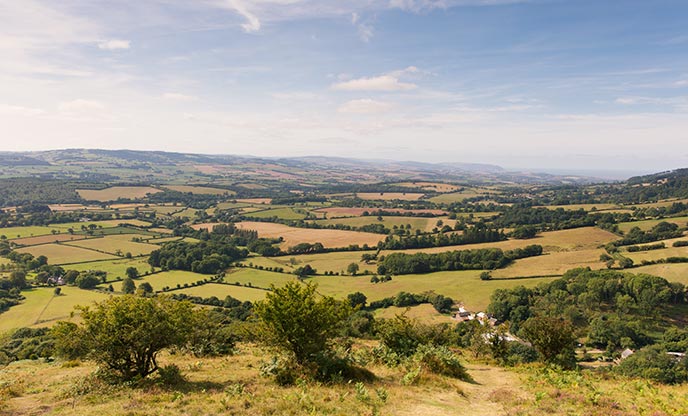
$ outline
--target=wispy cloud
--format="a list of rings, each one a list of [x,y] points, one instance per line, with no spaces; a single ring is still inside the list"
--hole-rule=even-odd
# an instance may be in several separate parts
[[[125,50],[130,48],[130,40],[111,39],[113,40],[109,40],[103,41],[98,44],[99,49],[104,50],[112,51],[119,50]]]
[[[389,111],[393,105],[391,103],[369,99],[357,99],[355,100],[350,100],[339,107],[338,112],[343,113],[364,114],[379,113]]]
[[[406,91],[415,89],[419,86],[413,83],[400,81],[401,78],[409,74],[417,73],[418,69],[412,66],[405,69],[394,71],[378,76],[353,79],[336,83],[331,86],[332,89],[342,91],[381,91],[385,92],[400,91]]]
[[[162,95],[162,98],[172,101],[193,101],[198,100],[198,97],[184,94],[178,93],[169,92]]]

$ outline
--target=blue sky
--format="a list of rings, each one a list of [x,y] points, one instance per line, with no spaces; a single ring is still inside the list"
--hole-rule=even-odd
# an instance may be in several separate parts
[[[519,169],[614,169],[630,171],[656,171],[688,165],[688,5],[685,1],[487,0],[156,0],[126,1],[68,0],[62,1],[0,0],[0,124],[3,138],[0,150],[33,150],[74,147],[121,148],[275,156],[321,155],[440,162],[484,162]]]

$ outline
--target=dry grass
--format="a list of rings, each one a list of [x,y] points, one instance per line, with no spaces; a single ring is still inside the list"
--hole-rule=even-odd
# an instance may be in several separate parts
[[[236,193],[229,190],[218,188],[202,186],[182,185],[166,185],[163,187],[177,192],[197,194],[204,195],[233,195]]]
[[[413,201],[418,200],[426,194],[420,193],[404,193],[384,192],[376,193],[372,192],[370,193],[357,193],[356,196],[361,199],[366,200],[394,200]]]
[[[314,213],[318,213],[325,212],[329,218],[347,217],[362,216],[364,212],[370,213],[378,210],[376,208],[334,207],[329,207],[325,208],[321,208],[314,210]],[[448,213],[442,210],[424,209],[413,210],[399,209],[385,209],[385,211],[397,213],[401,215],[405,214],[422,213],[437,215],[445,215]]]
[[[48,257],[48,264],[57,265],[104,260],[117,258],[116,256],[82,248],[63,244],[43,244],[45,245],[34,246],[17,249],[16,251],[22,253],[29,253],[37,257],[42,255]]]
[[[263,300],[265,296],[268,292],[265,290],[254,288],[230,285],[209,283],[204,285],[174,291],[173,293],[183,293],[192,296],[199,296],[204,298],[208,298],[214,296],[222,300],[227,296],[231,296],[242,301],[249,301],[253,302]]]
[[[427,191],[432,191],[441,193],[452,192],[462,189],[458,186],[439,182],[403,182],[401,183],[391,184],[394,186],[413,188],[420,188]]]
[[[599,258],[601,254],[606,252],[602,249],[590,249],[583,250],[548,253],[540,256],[533,257],[517,260],[512,264],[505,268],[496,270],[492,273],[493,277],[500,278],[529,277],[527,276],[543,276],[562,275],[568,270],[580,267],[589,267],[592,269],[601,269],[606,267],[605,263],[601,262]]]
[[[282,224],[262,222],[241,222],[236,224],[238,228],[243,229],[256,230],[260,237],[271,238],[283,237],[284,241],[280,246],[285,249],[300,243],[311,243],[320,242],[326,247],[346,247],[353,244],[363,245],[367,244],[372,246],[376,244],[385,237],[379,234],[337,230],[327,230],[309,229],[290,227]]]
[[[270,204],[272,200],[272,198],[245,198],[241,199],[236,199],[236,201],[240,203],[259,204]]]
[[[662,219],[648,220],[619,223],[619,229],[625,233],[634,227],[638,227],[642,230],[648,230],[661,222],[675,223],[680,227],[684,227],[684,228],[688,226],[688,217],[684,216],[685,217],[666,218]]]
[[[558,205],[540,206],[535,208],[546,208],[551,210],[555,210],[561,208],[565,210],[577,210],[582,209],[586,211],[590,211],[595,210],[600,211],[604,211],[616,209],[622,209],[619,205],[613,204],[604,204],[580,204],[562,205]]]
[[[144,198],[149,194],[161,192],[161,190],[155,188],[143,186],[117,186],[99,190],[77,190],[80,196],[86,200],[93,200],[103,202],[114,201],[120,198],[127,199],[140,199]]]
[[[87,236],[82,235],[60,234],[54,234],[56,235],[48,234],[50,235],[45,235],[33,237],[29,237],[11,240],[15,243],[25,246],[28,246],[42,244],[67,241],[82,240]]]
[[[356,227],[372,224],[381,224],[390,229],[395,226],[399,227],[411,224],[411,231],[418,229],[424,232],[428,232],[435,228],[438,221],[441,220],[443,224],[452,227],[456,224],[456,220],[450,220],[445,217],[437,217],[433,218],[417,217],[391,216],[386,216],[382,217],[382,221],[378,221],[377,216],[367,216],[363,217],[357,217],[339,218],[314,221],[319,224],[328,225],[341,224]]]
[[[87,207],[81,204],[49,204],[48,206],[52,212],[57,212],[76,211],[86,209]]]
[[[673,263],[671,264],[657,264],[638,267],[631,270],[632,273],[644,273],[662,277],[672,282],[678,282],[688,286],[688,263]]]

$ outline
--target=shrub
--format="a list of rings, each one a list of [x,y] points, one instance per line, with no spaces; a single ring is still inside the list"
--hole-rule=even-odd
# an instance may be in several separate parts
[[[433,373],[447,376],[463,380],[470,380],[465,368],[459,361],[458,355],[445,346],[420,345],[417,349],[412,359],[413,361],[418,363],[422,368]]]

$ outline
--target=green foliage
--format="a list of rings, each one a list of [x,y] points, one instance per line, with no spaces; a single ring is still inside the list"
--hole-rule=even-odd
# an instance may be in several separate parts
[[[86,357],[94,360],[124,380],[131,380],[135,378],[143,378],[158,370],[156,358],[161,350],[175,346],[182,347],[186,344],[194,322],[192,305],[187,302],[178,302],[164,297],[154,298],[145,298],[129,296],[119,296],[110,298],[91,307],[78,307],[84,323],[75,331],[66,331],[65,335],[76,336],[82,340],[87,351]]]
[[[453,337],[448,325],[427,325],[422,323],[417,320],[408,318],[404,315],[396,315],[393,319],[377,321],[377,334],[381,342],[381,345],[400,357],[408,357],[414,354],[420,345],[445,345],[450,343]]]
[[[556,364],[560,365],[565,368],[571,368],[575,366],[575,360],[574,347],[575,337],[573,331],[573,326],[567,321],[555,318],[541,317],[531,317],[523,324],[520,334],[533,345],[545,362]]]
[[[616,372],[629,376],[648,378],[663,383],[669,384],[682,383],[688,381],[688,356],[682,357],[668,354],[668,350],[660,345],[642,348],[621,362],[615,369]]]
[[[355,292],[348,295],[347,296],[347,302],[348,300],[350,306],[355,309],[365,307],[367,301],[367,297],[363,293],[359,292]]]
[[[282,287],[272,287],[265,300],[256,304],[255,309],[256,316],[260,319],[262,326],[261,336],[264,341],[292,355],[296,362],[301,365],[313,362],[319,354],[330,349],[332,339],[337,333],[339,327],[351,313],[351,309],[347,303],[339,302],[330,297],[319,297],[316,293],[316,286],[311,284],[301,284],[297,282],[290,282]]]
[[[4,339],[0,339],[0,365],[6,365],[13,361],[28,359],[48,358],[54,353],[54,339],[48,328],[20,328]]]
[[[516,239],[527,239],[534,238],[537,233],[537,228],[532,225],[522,225],[517,227],[516,227],[510,236]]]
[[[214,274],[220,272],[228,267],[237,260],[244,258],[248,255],[248,250],[238,248],[233,244],[229,238],[224,239],[220,239],[195,243],[179,242],[171,242],[164,245],[161,249],[153,251],[150,255],[148,262],[152,266],[170,270],[185,270],[205,274]]]
[[[121,289],[123,293],[128,294],[133,294],[136,290],[136,286],[134,282],[131,277],[126,277],[122,282],[122,287]]]
[[[82,273],[76,278],[75,282],[76,286],[82,289],[90,289],[94,288],[101,283],[101,278],[93,274],[87,273]]]
[[[433,373],[469,381],[470,379],[466,370],[459,360],[458,355],[445,346],[437,346],[425,344],[419,346],[412,358],[412,361],[419,364],[422,368]]]
[[[538,245],[533,245],[504,252],[500,249],[492,248],[454,251],[430,254],[426,253],[407,254],[403,253],[393,253],[382,258],[378,262],[378,274],[414,274],[453,270],[490,270],[504,267],[514,260],[522,258],[541,255],[542,247]]]

